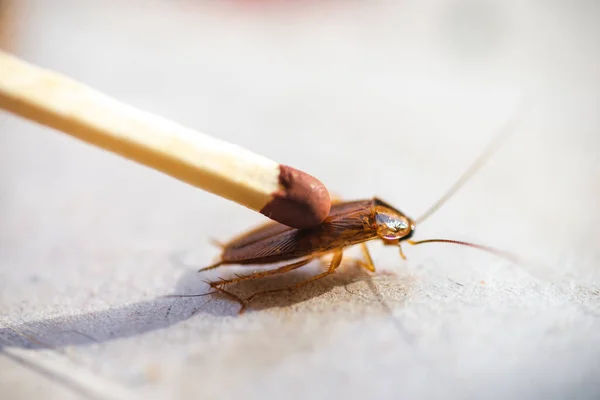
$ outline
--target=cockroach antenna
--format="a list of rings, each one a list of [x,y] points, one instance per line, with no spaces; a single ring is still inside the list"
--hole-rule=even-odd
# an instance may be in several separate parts
[[[419,224],[423,222],[437,211],[451,198],[455,195],[457,191],[477,173],[492,157],[507,140],[510,136],[516,132],[516,127],[521,121],[530,102],[523,102],[514,117],[510,119],[500,132],[490,141],[485,149],[480,155],[440,199],[431,206],[428,210],[415,220],[415,224]],[[462,241],[446,239],[428,239],[419,241],[411,240],[406,240],[408,244],[415,245],[429,243],[447,243],[461,245],[475,248],[516,263],[520,263],[521,259],[511,253],[484,245]]]
[[[428,210],[415,220],[415,223],[419,224],[423,222],[432,215],[447,202],[450,198],[454,196],[458,190],[474,176],[492,157],[507,140],[510,136],[516,132],[516,127],[525,114],[525,108],[523,104],[516,114],[500,131],[488,144],[484,150],[480,155],[469,167],[463,174],[438,201],[431,206]]]

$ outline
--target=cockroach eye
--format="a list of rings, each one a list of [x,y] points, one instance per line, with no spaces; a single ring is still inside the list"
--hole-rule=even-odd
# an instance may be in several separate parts
[[[404,217],[395,214],[380,212],[375,215],[375,220],[377,227],[377,233],[381,238],[390,240],[402,238],[411,232],[411,227],[409,221]]]

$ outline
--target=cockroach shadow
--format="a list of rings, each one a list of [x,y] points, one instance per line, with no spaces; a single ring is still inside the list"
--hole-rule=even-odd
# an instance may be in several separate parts
[[[222,317],[220,310],[204,307],[205,300],[182,298],[166,299],[159,297],[148,300],[102,310],[74,315],[67,315],[31,321],[20,324],[10,324],[0,322],[0,350],[4,347],[15,347],[36,349],[43,348],[59,348],[67,346],[83,346],[136,336],[168,328],[191,318],[199,312],[212,313]]]
[[[68,315],[36,320],[14,325],[0,322],[0,350],[4,347],[16,347],[30,349],[40,349],[47,348],[58,349],[69,346],[86,346],[140,335],[169,328],[190,319],[199,314],[211,315],[217,317],[238,316],[238,305],[220,293],[207,296],[193,297],[169,297],[159,296],[148,300],[102,310],[72,315]],[[337,274],[308,286],[289,292],[284,292],[257,298],[251,310],[261,310],[298,304],[323,295],[338,287],[369,279],[368,275],[348,262]],[[296,274],[284,275],[257,282],[242,282],[232,289],[248,293],[267,287],[285,285],[304,276],[321,267],[315,262],[313,266],[307,266],[308,270],[298,270]],[[211,289],[202,281],[206,279],[194,269],[184,265],[186,271],[181,275],[171,293],[202,293]],[[356,299],[361,300],[359,295],[355,295]],[[209,325],[206,329],[212,329]]]
[[[385,300],[372,280],[373,276],[360,266],[354,258],[348,258],[335,273],[300,287],[294,287],[296,283],[305,281],[327,269],[330,260],[316,260],[285,274],[269,275],[257,280],[246,280],[230,283],[227,290],[239,297],[249,297],[257,293],[262,294],[254,299],[247,311],[257,311],[275,308],[285,308],[318,298],[332,291],[337,287],[344,287],[346,296],[355,297],[358,301],[369,302],[381,302]],[[229,309],[225,314],[237,314],[239,307],[231,299],[228,293],[223,293],[213,290],[209,285],[209,279],[225,279],[238,274],[229,270],[213,272],[208,276],[200,274],[195,270],[183,275],[179,280],[170,298],[201,298],[206,299],[206,308]],[[360,282],[367,282],[369,295],[357,294],[348,287]],[[403,298],[407,292],[407,283],[402,279],[398,282],[396,294]],[[274,269],[263,266],[255,269],[267,272]],[[199,275],[203,281],[200,286],[198,283]],[[335,300],[331,307],[337,307]],[[284,290],[280,288],[290,288]]]
[[[165,299],[162,295],[148,300],[110,308],[98,311],[86,312],[76,315],[67,315],[25,322],[20,324],[12,324],[0,321],[0,350],[4,347],[17,347],[30,349],[51,348],[59,348],[67,346],[84,346],[132,337],[167,328],[185,321],[200,313],[211,314],[219,318],[236,312],[210,303],[208,299],[180,298],[171,298]],[[201,287],[202,283],[199,274],[190,272],[183,275],[179,282],[186,281],[190,285]]]

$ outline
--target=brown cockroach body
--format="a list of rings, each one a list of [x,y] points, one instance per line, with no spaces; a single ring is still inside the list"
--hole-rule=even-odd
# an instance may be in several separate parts
[[[333,203],[328,217],[318,226],[306,229],[295,229],[275,222],[271,222],[241,235],[221,246],[223,250],[219,261],[199,271],[204,271],[227,265],[263,265],[295,260],[293,263],[284,265],[276,269],[257,272],[229,279],[207,282],[212,288],[231,297],[242,305],[240,312],[244,311],[249,301],[261,294],[294,289],[334,273],[341,263],[344,249],[359,244],[365,259],[356,263],[374,273],[375,267],[365,242],[379,238],[386,245],[398,246],[401,257],[405,259],[400,242],[405,241],[413,245],[425,243],[438,242],[453,243],[478,248],[511,259],[515,259],[511,255],[485,246],[459,241],[443,239],[431,239],[419,241],[410,240],[415,230],[415,222],[401,212],[378,198],[367,200]],[[228,284],[289,272],[305,265],[314,260],[333,253],[333,258],[327,270],[308,279],[288,287],[260,292],[253,295],[246,299],[242,299],[222,287]]]
[[[346,247],[366,242],[380,237],[386,244],[399,244],[400,240],[408,239],[414,231],[414,223],[401,212],[379,199],[368,200],[334,203],[328,216],[323,223],[313,228],[298,230],[276,223],[269,223],[236,238],[224,245],[220,262],[208,268],[229,264],[268,264],[305,257],[315,258],[320,254],[325,254],[341,250]]]
[[[513,129],[510,123],[488,146],[482,154],[449,190],[446,194],[431,207],[420,218],[413,220],[397,209],[377,198],[366,200],[333,203],[328,217],[318,226],[306,229],[295,229],[275,222],[271,222],[239,236],[221,246],[223,251],[218,262],[199,270],[204,271],[227,265],[265,265],[288,261],[293,262],[274,269],[256,272],[243,276],[211,282],[207,282],[212,288],[233,298],[242,305],[240,312],[244,310],[248,302],[258,295],[296,288],[334,273],[342,261],[343,251],[350,246],[361,245],[364,260],[357,263],[372,272],[376,270],[365,242],[380,238],[385,245],[398,246],[401,257],[405,258],[401,245],[403,241],[413,245],[434,242],[452,243],[477,248],[514,261],[518,259],[508,253],[485,246],[466,242],[445,239],[411,240],[416,225],[430,216],[479,170]],[[284,273],[297,269],[326,255],[334,255],[327,270],[308,279],[287,287],[257,293],[244,300],[223,288],[228,284]]]
[[[377,198],[367,200],[333,203],[328,217],[318,226],[306,229],[295,229],[275,222],[267,224],[246,233],[221,246],[223,251],[218,262],[199,271],[204,271],[226,265],[246,265],[269,264],[293,260],[298,260],[293,263],[271,270],[263,271],[231,279],[209,282],[210,286],[236,299],[245,308],[246,303],[257,295],[267,292],[258,293],[244,300],[223,289],[224,285],[232,283],[291,271],[307,264],[313,260],[329,254],[335,255],[327,271],[287,288],[272,290],[270,292],[295,288],[333,273],[341,263],[343,249],[360,243],[366,260],[357,263],[374,273],[375,269],[365,243],[374,239],[380,239],[387,245],[399,246],[403,258],[400,242],[411,237],[415,228],[414,222],[400,211]]]

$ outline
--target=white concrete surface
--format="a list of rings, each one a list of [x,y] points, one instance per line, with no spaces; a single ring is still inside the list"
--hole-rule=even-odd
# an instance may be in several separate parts
[[[506,249],[533,261],[532,265],[515,265],[471,249],[442,245],[404,247],[409,260],[403,262],[395,251],[374,243],[371,247],[379,272],[371,278],[348,262],[332,277],[293,293],[260,298],[245,316],[236,316],[238,305],[221,297],[161,299],[164,294],[205,292],[204,277],[193,271],[218,255],[209,238],[224,240],[263,220],[260,215],[60,134],[2,113],[0,126],[0,399],[56,398],[290,399],[432,399],[439,398],[590,399],[600,397],[600,230],[598,157],[600,153],[598,7],[596,2],[441,2],[310,2],[303,7],[274,2],[14,0],[0,30],[3,47],[32,62],[72,76],[119,99],[313,173],[335,193],[349,199],[380,196],[416,217],[443,193],[513,113],[522,95],[534,93],[537,101],[513,137],[478,175],[433,218],[418,228],[417,238],[442,237],[475,241]],[[292,277],[244,285],[235,289],[247,293],[313,273],[320,267],[313,264]]]

